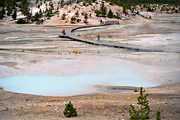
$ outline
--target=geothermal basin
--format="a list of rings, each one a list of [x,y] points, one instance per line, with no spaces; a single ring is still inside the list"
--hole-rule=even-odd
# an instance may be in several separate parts
[[[132,63],[125,61],[117,59],[110,58],[104,57],[96,57],[98,56],[87,59],[80,57],[73,59],[50,60],[41,62],[33,66],[29,66],[25,72],[14,76],[2,77],[0,80],[0,87],[8,91],[19,93],[31,94],[49,96],[64,96],[84,94],[91,93],[97,93],[101,91],[97,86],[101,85],[108,86],[121,86],[148,87],[152,87],[157,85],[157,83],[151,81],[146,75],[142,75],[139,69],[136,68]],[[114,92],[113,91],[108,92]]]

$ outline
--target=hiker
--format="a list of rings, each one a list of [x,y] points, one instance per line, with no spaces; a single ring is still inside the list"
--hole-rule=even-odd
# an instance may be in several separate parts
[[[100,39],[100,35],[98,33],[97,37],[97,41],[101,40]]]
[[[66,35],[66,33],[64,29],[62,31],[63,35]]]

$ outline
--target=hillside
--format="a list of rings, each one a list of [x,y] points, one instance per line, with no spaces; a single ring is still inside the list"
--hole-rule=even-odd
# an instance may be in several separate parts
[[[134,0],[126,0],[128,1],[120,0],[108,0],[104,1],[98,0],[46,0],[33,0],[29,1],[25,0],[19,0],[18,2],[15,0],[8,0],[6,1],[1,1],[0,4],[0,19],[3,19],[9,21],[13,21],[13,20],[19,24],[34,23],[38,24],[55,25],[74,25],[95,24],[99,24],[101,20],[102,21],[117,21],[122,22],[122,20],[127,20],[137,18],[140,16],[143,18],[151,18],[151,15],[147,13],[144,14],[144,12],[153,12],[174,13],[178,13],[180,12],[180,8],[179,4],[180,3],[176,4],[178,0],[177,1],[173,0],[171,2],[168,0],[164,1],[164,0],[155,1],[157,0],[148,1],[142,0],[138,1]],[[164,4],[167,3],[169,4]]]

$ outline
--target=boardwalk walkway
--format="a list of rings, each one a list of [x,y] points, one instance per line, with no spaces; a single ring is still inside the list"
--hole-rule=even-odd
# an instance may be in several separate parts
[[[68,38],[72,40],[86,43],[95,45],[102,46],[117,48],[122,48],[130,50],[140,51],[145,52],[172,52],[170,51],[163,50],[160,48],[144,48],[141,46],[129,44],[124,43],[110,42],[101,40],[101,41],[87,39],[85,38],[81,38],[81,37],[74,34],[72,33],[75,31],[79,29],[85,28],[89,28],[98,27],[107,26],[105,25],[91,25],[89,26],[85,26],[77,27],[70,29],[66,29],[66,35],[59,35],[59,37],[66,38]]]

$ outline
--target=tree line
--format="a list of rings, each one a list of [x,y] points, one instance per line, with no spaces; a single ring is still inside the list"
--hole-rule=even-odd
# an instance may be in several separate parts
[[[180,5],[180,0],[104,0],[111,3],[112,4],[120,5],[128,8],[129,7],[140,4],[167,4],[176,5]]]
[[[32,10],[30,10],[30,4],[31,6],[30,0],[0,0],[0,19],[2,19],[8,16],[11,16],[15,21],[17,17],[17,12],[21,11],[21,12],[25,17],[26,18],[21,18],[16,21],[16,23],[21,24],[29,23],[32,22],[36,22],[38,24],[42,23],[45,20],[41,19],[44,16],[42,15],[49,17],[53,16],[53,12],[54,8],[53,4],[50,0],[49,5],[46,3],[46,0],[36,0],[35,4],[36,2],[37,8],[40,9],[39,12],[36,12],[35,15],[32,15]],[[40,8],[40,7],[42,4],[46,4],[46,10],[44,11],[41,10]],[[65,0],[61,0],[63,1]],[[48,6],[50,7],[47,7]]]
[[[2,19],[6,16],[12,16],[13,19],[16,19],[17,9],[21,9],[20,10],[24,15],[28,17],[30,16],[29,9],[29,1],[27,0],[0,0],[0,19]]]

